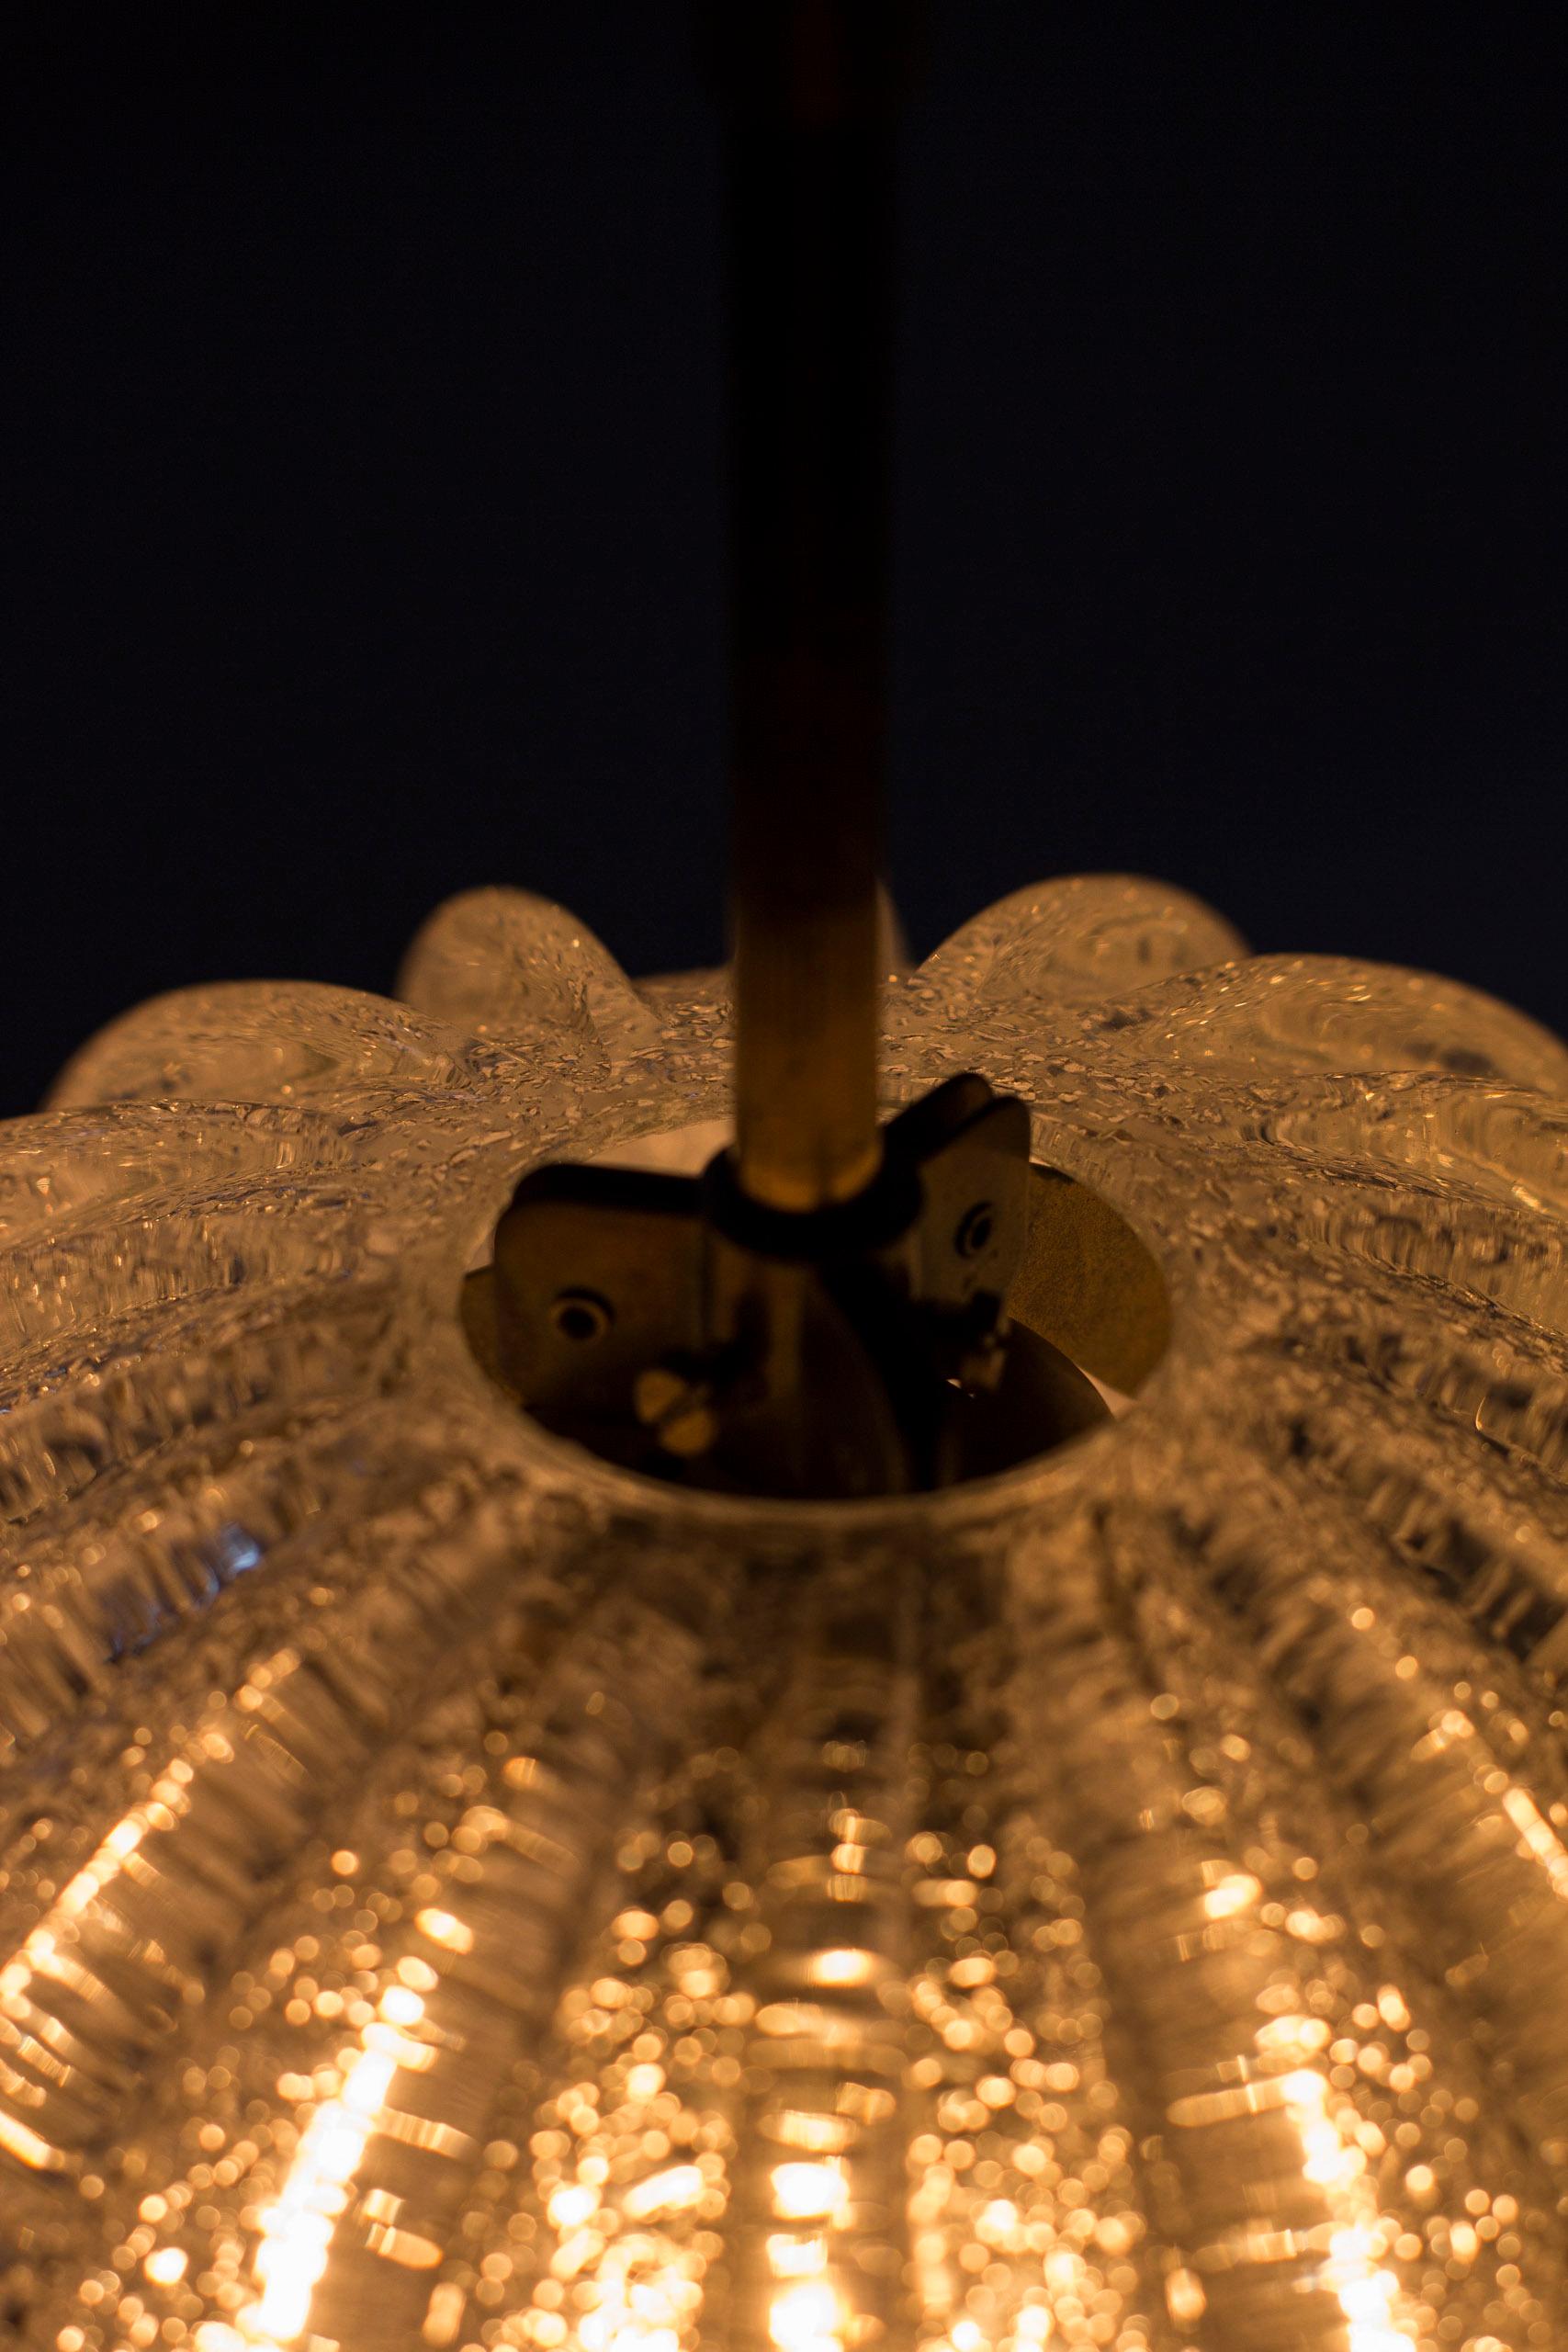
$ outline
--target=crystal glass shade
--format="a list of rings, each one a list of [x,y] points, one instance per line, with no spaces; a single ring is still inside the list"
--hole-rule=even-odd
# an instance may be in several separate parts
[[[887,1105],[971,1067],[1032,1104],[1036,1150],[1159,1275],[1096,1303],[1096,1252],[1061,1276],[1087,1369],[1134,1401],[1105,1427],[1004,1476],[902,1502],[783,1506],[646,1484],[530,1427],[470,1356],[457,1298],[520,1172],[538,1159],[651,1148],[727,1114],[728,1002],[719,977],[632,984],[569,916],[512,891],[458,899],[415,943],[399,1004],[321,986],[220,986],[152,1002],[85,1048],[46,1112],[0,1138],[0,2312],[28,2352],[1562,2352],[1568,2333],[1568,1772],[1557,1686],[1568,1657],[1568,1050],[1525,1018],[1453,983],[1340,959],[1252,956],[1215,915],[1151,883],[1064,881],[1003,901],[886,990]]]

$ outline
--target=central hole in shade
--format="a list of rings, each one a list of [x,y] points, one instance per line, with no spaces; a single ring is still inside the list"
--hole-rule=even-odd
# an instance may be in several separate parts
[[[1166,1285],[1156,1258],[1128,1219],[1103,1196],[1065,1171],[1036,1161],[1031,1173],[1029,1222],[1024,1252],[1007,1299],[1008,1317],[1023,1341],[1043,1340],[1095,1388],[1111,1416],[1123,1415],[1168,1345],[1170,1313]],[[730,1137],[728,1122],[696,1122],[613,1145],[595,1156],[599,1164],[684,1176],[697,1174]],[[587,1289],[563,1288],[550,1307],[550,1324],[568,1347],[592,1349],[614,1313],[608,1303]],[[1000,1448],[984,1455],[973,1476],[1011,1468],[1073,1441],[1074,1430],[1032,1424],[1028,1414],[1010,1427]],[[491,1377],[499,1381],[487,1267],[480,1265],[466,1285],[462,1314],[473,1352]],[[644,1466],[595,1443],[593,1430],[561,1427],[546,1419],[543,1424],[632,1470]]]

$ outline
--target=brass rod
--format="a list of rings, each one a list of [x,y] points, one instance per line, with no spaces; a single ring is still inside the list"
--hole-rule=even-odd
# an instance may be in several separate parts
[[[878,910],[886,740],[894,130],[908,41],[908,10],[874,0],[750,0],[718,15],[718,55],[728,110],[731,650],[732,939],[735,975],[737,1170],[744,1192],[773,1206],[804,1211],[855,1193],[877,1166],[876,1078],[879,987]]]

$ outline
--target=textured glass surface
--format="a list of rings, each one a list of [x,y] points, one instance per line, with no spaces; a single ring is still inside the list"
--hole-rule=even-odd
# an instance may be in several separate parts
[[[222,986],[149,1004],[85,1049],[46,1114],[0,1136],[0,2304],[19,2344],[64,2352],[402,2352],[498,2346],[585,2352],[1560,2352],[1568,2340],[1568,1768],[1557,1686],[1568,1662],[1568,1051],[1525,1019],[1450,982],[1339,960],[1250,956],[1213,914],[1150,883],[1089,879],[1021,893],[887,989],[888,1106],[970,1067],[1034,1106],[1038,1157],[1094,1186],[1149,1240],[1171,1293],[1170,1347],[1123,1419],[1007,1477],[905,1504],[774,1507],[650,1488],[530,1430],[469,1360],[456,1298],[522,1168],[723,1116],[728,1012],[716,979],[632,985],[569,917],[510,891],[459,899],[415,944],[400,1005],[321,986]]]

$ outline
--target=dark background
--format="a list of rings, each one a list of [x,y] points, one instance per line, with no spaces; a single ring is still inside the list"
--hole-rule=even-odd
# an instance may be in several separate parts
[[[53,0],[11,38],[7,491],[1,1112],[25,1110],[87,1031],[141,996],[200,978],[296,975],[386,989],[412,929],[441,896],[480,880],[513,880],[569,902],[636,971],[716,958],[721,944],[722,749],[717,139],[678,0],[367,9],[347,5],[74,8]],[[1356,952],[1451,970],[1566,1027],[1563,569],[1564,13],[1514,6],[1112,6],[1111,0],[936,0],[928,78],[908,121],[899,431],[894,884],[919,949],[1005,889],[1055,870],[1141,868],[1211,897],[1262,947]]]

